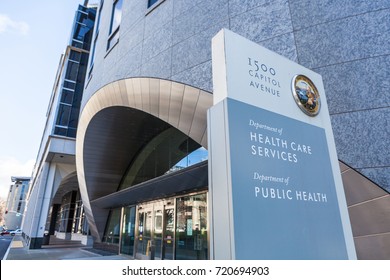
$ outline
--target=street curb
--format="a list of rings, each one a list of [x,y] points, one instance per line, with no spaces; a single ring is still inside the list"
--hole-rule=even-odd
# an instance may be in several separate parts
[[[2,260],[7,260],[8,255],[13,241],[13,239],[9,244],[8,248],[5,254],[4,255]]]

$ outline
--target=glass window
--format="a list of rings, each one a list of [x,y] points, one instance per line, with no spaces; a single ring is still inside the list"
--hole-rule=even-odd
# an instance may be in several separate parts
[[[18,204],[17,211],[16,212],[20,213],[21,207],[22,206],[22,202],[19,202]]]
[[[173,247],[174,235],[175,227],[174,226],[175,212],[173,208],[166,208],[165,211],[165,218],[164,216],[165,223],[164,242],[164,253],[163,258],[166,259],[174,259],[174,245]]]
[[[108,41],[107,48],[108,51],[110,49],[118,42],[119,38],[119,30],[115,30],[117,31],[112,35],[110,37]]]
[[[100,26],[100,20],[103,6],[104,2],[104,0],[101,0],[100,3],[99,8],[99,12],[96,25],[96,36],[98,35]]]
[[[69,228],[70,223],[71,223],[73,218],[72,214],[74,210],[74,206],[72,202],[74,196],[74,192],[67,192],[62,198],[60,209],[57,216],[57,223],[56,230],[60,232],[70,232],[72,228]]]
[[[72,104],[73,98],[73,96],[74,92],[66,89],[63,89],[61,95],[61,102],[64,103],[68,104]]]
[[[152,6],[160,0],[148,0],[148,8]]]
[[[79,191],[77,194],[77,200],[75,204],[75,211],[73,221],[72,232],[75,233],[85,235],[89,234],[88,233],[88,226],[87,226],[83,204],[80,195]]]
[[[201,260],[208,259],[208,243],[207,234],[208,230],[207,217],[207,193],[177,198],[176,203],[177,218],[176,227],[176,260]]]
[[[95,9],[90,9],[83,7],[80,5],[75,18],[75,23],[72,32],[72,40],[71,42],[72,46],[85,49],[85,50],[89,50],[90,46],[95,18],[96,13]]]
[[[67,135],[67,129],[63,127],[58,127],[57,125],[54,130],[54,134],[56,135],[60,135],[65,136]]]
[[[151,246],[152,232],[152,211],[148,209],[141,211],[139,211],[138,216],[138,237],[137,254],[148,256],[150,255]]]
[[[72,81],[76,81],[78,72],[79,63],[74,62],[70,61],[68,61],[67,69],[66,70],[66,74],[65,78]]]
[[[19,200],[23,200],[24,198],[25,185],[23,183],[22,188],[22,189],[20,193],[20,197]]]
[[[83,213],[82,220],[82,226],[83,224],[82,233],[83,235],[87,235],[91,234],[89,232],[89,226],[88,221],[85,215],[85,213]]]
[[[60,215],[60,221],[59,232],[66,232],[68,219],[69,215],[69,204],[65,205],[63,205],[61,206]]]
[[[76,138],[77,129],[75,128],[70,127],[67,129],[67,133],[66,136],[74,138]]]
[[[201,147],[190,153],[173,166],[167,173],[168,173],[182,169],[203,161],[208,160],[208,152],[205,148]],[[187,150],[190,151],[189,146],[186,146]]]
[[[64,82],[63,87],[69,89],[74,90],[76,85],[74,81],[66,80],[64,80]]]
[[[121,241],[121,246],[120,250],[122,254],[127,254],[132,256],[134,251],[135,226],[135,222],[136,210],[134,206],[132,207],[126,207],[124,210]]]
[[[147,144],[130,166],[123,178],[119,189],[124,189],[160,176],[169,173],[177,171],[205,160],[207,160],[208,154],[207,150],[203,148],[197,143],[179,130],[173,127],[171,127],[158,135]]]
[[[93,44],[90,58],[90,64],[91,70],[94,63],[95,50],[97,41],[97,37],[96,37]]]
[[[79,66],[78,73],[77,82],[82,91],[84,83],[87,68],[88,58],[89,54],[85,53],[83,53],[81,57],[81,60]]]
[[[77,23],[75,27],[75,30],[76,28],[77,32],[75,32],[75,37],[74,39],[78,41],[83,42],[84,40],[85,34],[90,31],[89,27],[86,26],[82,23]]]
[[[81,233],[80,226],[80,218],[82,214],[82,202],[81,200],[77,200],[75,204],[75,210],[73,222],[72,231],[74,233]]]
[[[103,238],[103,242],[117,244],[119,244],[120,228],[120,224],[121,208],[111,209],[110,213],[105,232]]]
[[[109,38],[107,46],[107,50],[111,49],[117,42],[119,38],[119,27],[121,22],[122,12],[122,4],[123,0],[118,0],[114,1],[112,13],[110,28],[109,33]]]
[[[101,15],[104,2],[105,1],[101,0],[100,2],[98,15],[96,23],[96,25],[95,38],[92,47],[90,59],[90,63],[89,64],[91,69],[90,70],[90,75],[92,72],[93,65],[94,63],[95,51],[97,42],[98,34],[99,34],[100,22]]]
[[[79,41],[78,41],[75,39],[73,39],[72,42],[72,46],[76,47],[77,48],[83,48],[83,42]]]
[[[71,106],[64,104],[60,104],[58,112],[57,120],[56,124],[59,125],[64,126],[68,126],[70,113],[71,109]]]
[[[71,127],[76,128],[78,124],[79,112],[79,108],[75,107],[72,107],[71,113],[70,114],[68,126]]]
[[[77,52],[73,50],[71,50],[69,55],[69,59],[75,61],[80,62],[81,57],[81,53],[79,52]]]
[[[116,0],[115,2],[114,0],[112,15],[110,29],[110,34],[112,33],[120,26],[122,14],[122,4],[123,0]]]

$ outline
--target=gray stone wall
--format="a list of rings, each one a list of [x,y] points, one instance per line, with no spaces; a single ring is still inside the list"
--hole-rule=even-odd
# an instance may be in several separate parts
[[[101,87],[113,81],[130,77],[156,77],[185,83],[212,92],[211,61],[211,38],[222,28],[227,28],[323,75],[339,158],[384,188],[390,189],[390,1],[337,0],[166,0],[148,13],[146,0],[124,0],[119,43],[107,53],[106,49],[112,6],[112,0],[105,0],[101,17],[93,71],[84,95],[83,104]]]
[[[295,41],[297,48],[299,63],[321,74],[323,78],[329,106],[339,159],[340,159],[380,185],[390,191],[390,31],[390,1],[336,0],[289,0],[294,29]]]

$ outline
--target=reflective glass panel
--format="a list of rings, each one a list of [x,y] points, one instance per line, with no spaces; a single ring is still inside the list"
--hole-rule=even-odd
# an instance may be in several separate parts
[[[208,231],[207,216],[207,193],[178,198],[176,202],[176,215],[177,219],[176,224],[176,259],[181,260],[201,260],[208,259],[208,244],[207,235]]]
[[[126,207],[124,210],[121,241],[121,247],[120,249],[122,254],[133,255],[134,249],[135,227],[135,216],[136,210],[134,206],[132,207]]]
[[[58,111],[57,121],[56,124],[59,125],[64,126],[68,126],[70,113],[71,109],[71,106],[64,104],[60,104]]]
[[[71,43],[73,47],[82,48],[86,50],[90,49],[90,44],[92,36],[93,28],[96,14],[96,10],[93,8],[89,9],[81,6],[79,6],[79,11],[76,13],[75,22],[72,32],[72,39]]]
[[[203,161],[208,160],[208,152],[205,148],[201,147],[192,152],[182,159],[172,167],[169,171],[169,172],[182,169],[190,166]]]
[[[74,128],[69,127],[67,130],[67,132],[66,136],[75,138],[76,136],[77,130],[78,129]]]
[[[73,91],[67,90],[68,89],[63,89],[61,95],[61,102],[63,103],[72,104],[73,98],[73,93],[74,95]]]
[[[105,232],[103,238],[103,242],[117,244],[119,243],[120,229],[120,220],[121,210],[122,209],[118,208],[110,211],[110,215],[107,224]]]
[[[107,45],[107,49],[109,49],[113,47],[117,42],[119,38],[119,30],[115,30],[117,31],[110,37]]]
[[[154,250],[155,250],[154,254],[154,258],[157,259],[161,259],[162,257],[162,249],[163,221],[163,211],[162,209],[158,209],[154,211],[154,236],[153,234],[154,242]]]
[[[78,72],[79,63],[74,62],[70,61],[68,61],[67,70],[66,69],[66,74],[65,78],[69,80],[76,81]]]
[[[74,90],[76,85],[75,82],[71,81],[66,81],[65,79],[63,86],[65,88]]]
[[[163,246],[164,251],[163,258],[166,259],[173,259],[174,257],[174,247],[173,249],[174,241],[174,209],[172,208],[167,208],[169,209],[165,209],[165,219],[164,217],[165,222],[164,241],[164,248]]]
[[[138,224],[138,232],[137,239],[138,237],[137,244],[138,242],[137,249],[137,255],[142,258],[146,258],[150,259],[151,257],[152,227],[152,210],[150,209],[142,209],[144,210],[139,210],[138,219],[139,219]]]
[[[155,137],[139,152],[137,157],[130,166],[122,180],[120,187],[121,190],[160,176],[169,173],[177,171],[195,164],[207,159],[208,155],[207,151],[194,141],[183,133],[175,128],[171,127]]]
[[[144,224],[144,219],[145,213],[140,211],[138,215],[138,232],[137,237],[138,239],[137,244],[138,242],[137,249],[137,254],[145,254],[142,252],[146,251],[144,249],[145,243],[143,238]]]
[[[81,53],[79,52],[77,52],[73,50],[70,51],[69,59],[72,60],[79,62],[81,57]]]
[[[159,1],[160,0],[148,0],[148,9],[150,7]]]
[[[118,28],[121,22],[122,12],[122,4],[123,0],[118,0],[114,2],[114,4],[112,14],[111,24],[110,29],[110,34]]]
[[[79,108],[77,107],[72,107],[72,108],[69,120],[69,125],[68,125],[69,127],[76,128],[78,123],[79,112]]]
[[[54,134],[56,135],[60,135],[65,136],[67,135],[67,129],[65,128],[56,126],[54,130]]]

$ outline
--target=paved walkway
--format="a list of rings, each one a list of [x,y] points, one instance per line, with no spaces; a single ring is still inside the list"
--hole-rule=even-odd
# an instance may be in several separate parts
[[[83,245],[79,242],[59,240],[54,240],[50,245],[46,245],[41,249],[28,249],[22,237],[20,236],[15,236],[12,241],[8,252],[5,257],[6,260],[127,260],[131,257],[124,255],[107,255],[102,252]]]

